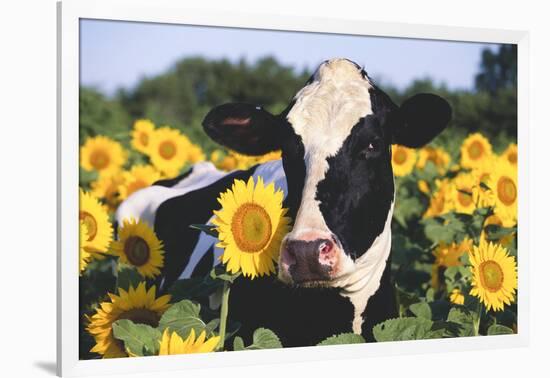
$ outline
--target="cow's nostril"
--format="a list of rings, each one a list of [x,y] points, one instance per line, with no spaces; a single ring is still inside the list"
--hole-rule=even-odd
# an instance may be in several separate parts
[[[331,241],[327,240],[326,240],[322,242],[321,243],[319,246],[319,250],[320,254],[324,255],[329,253],[331,252],[333,248],[333,244]]]

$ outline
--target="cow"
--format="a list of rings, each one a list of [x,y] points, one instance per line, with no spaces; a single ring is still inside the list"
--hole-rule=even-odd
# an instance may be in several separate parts
[[[178,279],[204,275],[218,263],[221,250],[216,247],[217,239],[188,226],[192,224],[210,222],[213,210],[219,209],[218,196],[229,188],[235,179],[262,178],[284,192],[284,206],[293,222],[281,245],[277,274],[252,280],[240,277],[232,285],[229,309],[230,318],[243,324],[239,333],[247,339],[257,327],[269,328],[277,334],[285,347],[314,345],[332,335],[349,332],[363,335],[368,342],[373,340],[372,326],[397,315],[391,272],[391,225],[395,199],[395,188],[391,162],[391,145],[398,144],[417,149],[429,142],[445,128],[451,119],[451,108],[446,100],[436,95],[423,93],[412,96],[398,106],[377,86],[360,66],[348,59],[331,59],[323,62],[282,113],[274,115],[256,104],[230,103],[217,106],[206,115],[203,122],[204,131],[217,143],[243,154],[256,156],[280,149],[282,158],[244,170],[221,172],[208,162],[199,163],[180,177],[162,181],[135,193],[119,206],[116,216],[118,222],[127,217],[141,218],[151,224],[165,247],[165,266],[162,272],[162,289],[166,290]]]

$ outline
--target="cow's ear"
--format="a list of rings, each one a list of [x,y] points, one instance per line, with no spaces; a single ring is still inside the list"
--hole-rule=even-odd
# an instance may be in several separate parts
[[[281,117],[273,115],[261,107],[255,105],[242,103],[230,103],[218,106],[208,113],[203,121],[203,127],[206,133],[215,141],[237,152],[249,155],[262,155],[280,148],[280,137],[284,124]]]
[[[447,101],[439,96],[432,94],[417,94],[404,102],[399,109],[393,123],[393,143],[415,148],[423,146],[429,142],[445,128],[451,119],[452,111],[450,106]]]

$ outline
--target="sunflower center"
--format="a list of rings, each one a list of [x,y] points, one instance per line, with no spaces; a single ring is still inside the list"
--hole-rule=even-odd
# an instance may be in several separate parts
[[[86,226],[88,231],[88,237],[87,241],[92,241],[95,237],[97,235],[98,227],[97,222],[93,216],[89,213],[82,210],[79,214],[79,220],[82,220]]]
[[[404,163],[407,159],[407,152],[402,149],[397,149],[394,154],[393,157],[393,161],[398,165],[400,165]]]
[[[484,262],[480,266],[480,276],[483,287],[492,292],[498,291],[502,286],[504,275],[503,271],[499,264],[494,261],[489,260]]]
[[[478,141],[473,141],[468,148],[468,153],[471,159],[476,160],[480,158],[483,155],[484,151],[483,145]]]
[[[146,308],[135,308],[124,312],[118,318],[118,320],[123,319],[131,320],[133,322],[137,324],[144,324],[148,325],[152,327],[157,327],[160,319],[160,317],[156,312]]]
[[[462,206],[466,207],[470,206],[473,202],[472,195],[463,191],[464,190],[459,190],[457,196],[458,201]]]
[[[507,177],[501,177],[497,184],[497,191],[499,199],[506,205],[508,206],[514,203],[517,197],[517,189],[514,181]]]
[[[163,141],[159,146],[159,153],[164,159],[169,160],[173,158],[176,154],[177,150],[175,144],[171,141]]]
[[[147,133],[143,132],[141,134],[140,132],[139,138],[140,142],[143,146],[147,146],[149,141],[149,138]]]
[[[231,228],[235,242],[242,251],[252,253],[260,251],[269,243],[272,232],[272,226],[270,216],[263,207],[253,203],[245,203],[238,208],[232,219]]]
[[[130,236],[126,241],[124,245],[124,252],[128,259],[131,264],[138,267],[144,265],[149,260],[150,254],[150,250],[149,246],[145,240],[140,237],[136,236]]]
[[[105,168],[109,165],[110,159],[109,160],[109,155],[103,150],[98,149],[98,150],[93,151],[91,155],[90,156],[90,164],[97,170],[101,170]]]

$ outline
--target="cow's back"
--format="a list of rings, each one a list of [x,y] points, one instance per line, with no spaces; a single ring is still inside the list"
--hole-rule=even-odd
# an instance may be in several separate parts
[[[119,225],[125,217],[143,220],[153,227],[159,239],[163,241],[165,254],[164,266],[161,273],[162,288],[166,289],[179,278],[187,278],[206,274],[217,262],[222,251],[215,247],[217,239],[190,227],[191,224],[208,224],[213,215],[213,210],[219,209],[220,205],[217,200],[219,194],[229,189],[234,181],[238,179],[246,181],[252,176],[261,176],[266,183],[272,182],[286,194],[286,181],[280,159],[255,166],[247,170],[237,170],[228,173],[217,169],[212,163],[207,162],[195,164],[189,171],[177,178],[157,182],[150,187],[135,192],[119,206],[115,217]]]

